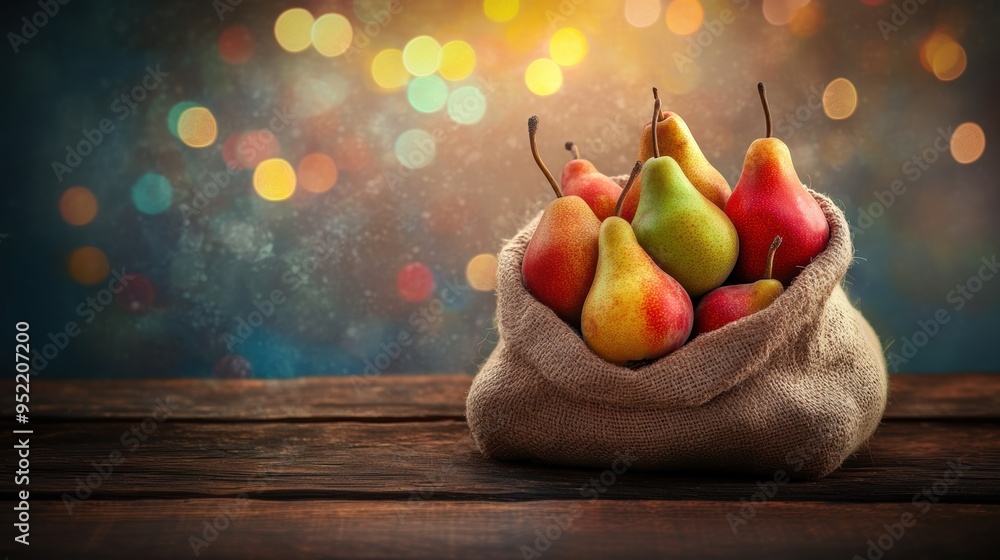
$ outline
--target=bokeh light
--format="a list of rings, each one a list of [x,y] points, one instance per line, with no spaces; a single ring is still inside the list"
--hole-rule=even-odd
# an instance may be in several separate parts
[[[218,48],[221,59],[230,64],[242,64],[248,61],[253,52],[253,42],[252,37],[248,29],[244,25],[235,24],[226,27],[220,35],[218,42]]]
[[[353,39],[353,29],[349,20],[341,14],[331,13],[320,16],[315,21],[311,30],[311,41],[314,48],[322,55],[328,57],[336,57],[347,51]]]
[[[660,0],[627,0],[625,4],[625,17],[627,22],[634,27],[647,27],[656,23],[659,19],[661,8],[661,4]]]
[[[954,43],[954,39],[947,33],[939,30],[935,30],[926,37],[921,44],[919,51],[919,57],[921,64],[925,70],[933,73],[933,60],[939,49],[944,45]]]
[[[315,21],[310,12],[301,8],[292,8],[280,14],[275,23],[274,33],[278,43],[284,50],[294,53],[303,51],[310,46],[313,26]]]
[[[824,14],[822,6],[819,1],[811,1],[800,9],[796,11],[788,25],[789,31],[795,35],[801,37],[810,37],[818,33],[823,26],[824,22]]]
[[[96,198],[90,190],[81,186],[75,186],[66,190],[60,198],[59,207],[60,214],[64,221],[70,225],[79,226],[85,225],[91,222],[96,216],[98,210],[98,206]]]
[[[668,5],[666,11],[666,23],[671,32],[682,36],[691,34],[695,32],[701,27],[704,17],[704,11],[701,3],[697,0],[672,0]]]
[[[553,94],[560,89],[563,80],[561,69],[555,62],[550,59],[542,58],[534,61],[528,66],[525,72],[525,82],[529,90],[537,95],[542,96]]]
[[[204,107],[197,106],[185,109],[178,120],[177,134],[181,141],[190,147],[197,148],[204,148],[214,143],[217,135],[217,124],[211,111]]]
[[[438,70],[442,77],[450,81],[454,81],[461,80],[469,76],[474,70],[476,63],[476,55],[474,49],[467,43],[463,41],[450,41],[441,48],[439,68]]]
[[[170,132],[174,137],[179,138],[178,131],[178,125],[181,115],[189,108],[198,107],[197,103],[190,101],[182,101],[175,104],[169,109],[167,117],[167,125]]]
[[[773,25],[779,26],[789,24],[794,18],[798,10],[809,4],[810,0],[763,0],[762,9],[763,14],[766,20]]]
[[[429,268],[423,264],[418,262],[414,262],[405,264],[398,272],[396,281],[398,294],[406,301],[411,302],[420,302],[426,300],[434,290],[435,284],[433,275]]]
[[[296,174],[290,163],[280,158],[271,158],[258,163],[253,175],[253,187],[260,197],[269,201],[281,201],[290,197],[294,192],[296,185]]]
[[[262,161],[278,156],[281,150],[280,144],[274,133],[268,129],[260,129],[246,132],[237,140],[235,158],[244,169],[255,169]]]
[[[469,125],[478,123],[484,116],[487,108],[486,99],[482,92],[476,86],[465,86],[455,90],[449,97],[447,109],[449,117],[457,123],[462,124]]]
[[[338,177],[338,171],[334,160],[324,153],[317,152],[308,154],[300,160],[297,171],[297,181],[305,190],[316,193],[321,193],[327,191],[335,185]]]
[[[517,14],[519,10],[519,0],[484,0],[483,5],[483,9],[487,18],[495,22],[505,22],[514,18]]]
[[[110,269],[109,262],[106,256],[100,249],[90,246],[76,248],[70,255],[68,262],[68,270],[72,279],[81,285],[94,285],[106,278]]]
[[[986,139],[983,129],[976,123],[968,122],[960,125],[955,129],[950,140],[950,150],[955,161],[962,164],[968,164],[974,162],[980,158],[985,150]]]
[[[441,47],[436,40],[429,36],[423,35],[414,38],[407,43],[402,51],[404,65],[409,72],[415,76],[426,76],[435,72],[438,68],[440,61]]]
[[[837,78],[828,84],[824,91],[822,99],[823,107],[825,114],[830,118],[836,120],[846,119],[852,115],[855,111],[857,106],[858,98],[856,89],[852,82],[844,78]]]
[[[963,47],[955,41],[949,41],[941,45],[935,50],[931,63],[933,73],[939,79],[943,81],[950,81],[956,79],[964,73],[967,63],[967,59],[965,51]]]
[[[134,205],[140,212],[151,215],[159,214],[170,208],[173,198],[173,189],[168,179],[162,175],[154,173],[145,173],[133,185],[131,194]]]
[[[580,31],[574,28],[562,28],[555,33],[551,39],[549,45],[549,51],[551,59],[558,64],[564,66],[573,66],[581,62],[586,55],[588,50],[588,45],[585,37]]]
[[[477,255],[470,260],[466,268],[466,278],[472,288],[478,291],[490,291],[496,288],[497,282],[497,274],[498,262],[496,257],[491,254],[485,253]]]
[[[403,165],[412,169],[424,168],[432,162],[436,154],[436,142],[431,134],[421,129],[411,129],[400,134],[395,143],[394,151],[398,161]]]
[[[403,56],[402,51],[395,49],[385,49],[377,54],[372,62],[371,69],[372,76],[376,84],[383,88],[390,90],[402,87],[409,81],[410,75],[403,62]]]
[[[152,304],[155,298],[155,291],[151,282],[146,276],[131,271],[126,284],[124,281],[120,292],[115,295],[115,301],[117,305],[126,311],[133,314],[140,314],[146,311]]]
[[[411,106],[416,110],[423,113],[432,113],[437,111],[444,107],[448,97],[448,87],[442,79],[435,75],[429,75],[416,78],[409,83],[407,90],[407,98]]]

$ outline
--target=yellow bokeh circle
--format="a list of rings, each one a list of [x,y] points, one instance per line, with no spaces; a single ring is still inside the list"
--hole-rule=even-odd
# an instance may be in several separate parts
[[[403,58],[402,51],[395,49],[385,49],[377,54],[372,62],[371,70],[372,76],[376,84],[385,89],[395,89],[406,85],[410,79],[410,75],[403,63]]]
[[[471,259],[467,265],[466,272],[466,278],[472,288],[478,291],[490,291],[496,288],[498,263],[497,258],[491,254],[486,253],[477,255]]]
[[[316,19],[311,31],[311,39],[313,47],[322,55],[328,57],[336,57],[347,51],[353,39],[353,29],[348,19],[340,14],[332,13],[323,15]]]
[[[211,145],[216,141],[218,131],[216,121],[211,111],[206,108],[198,106],[186,109],[179,117],[177,128],[178,137],[187,145],[194,148],[203,148]]]
[[[315,20],[310,12],[301,8],[292,8],[280,14],[275,23],[274,33],[278,43],[284,50],[294,53],[303,51],[310,46],[312,30]]]
[[[253,186],[258,195],[268,201],[279,201],[287,199],[294,193],[296,185],[296,172],[289,162],[280,158],[273,158],[262,161],[256,168],[253,177]]]
[[[487,18],[495,22],[505,22],[514,18],[517,14],[519,10],[519,0],[484,0],[483,5],[483,9]]]
[[[527,68],[525,74],[525,82],[529,90],[537,95],[544,96],[552,94],[559,90],[563,81],[561,69],[552,59],[543,58],[533,61]]]
[[[415,76],[427,76],[438,70],[441,53],[441,46],[436,40],[429,36],[424,35],[416,37],[408,42],[403,50],[403,61],[404,65],[409,72]]]
[[[852,82],[844,78],[837,78],[828,84],[824,91],[822,99],[823,107],[825,114],[830,118],[836,120],[840,120],[848,118],[855,112],[858,102],[858,97],[856,89]]]
[[[585,37],[580,31],[574,28],[564,28],[557,31],[550,40],[549,49],[551,59],[558,64],[562,66],[572,66],[581,62],[586,55],[588,50],[588,45]]]
[[[469,76],[474,70],[476,63],[476,55],[472,47],[467,43],[463,41],[452,41],[447,43],[441,48],[440,55],[440,62],[438,70],[442,77],[451,81],[455,81],[463,79]]]

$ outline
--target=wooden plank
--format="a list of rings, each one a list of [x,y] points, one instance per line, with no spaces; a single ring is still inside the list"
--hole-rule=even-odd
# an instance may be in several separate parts
[[[426,374],[422,375],[381,375],[367,380],[364,376],[259,380],[159,379],[144,380],[37,381],[32,384],[32,413],[35,420],[102,419],[142,420],[155,405],[155,399],[168,399],[179,406],[172,420],[237,421],[273,420],[294,421],[333,421],[345,419],[427,420],[463,418],[465,399],[472,377],[464,374]],[[893,375],[886,419],[940,418],[1000,418],[1000,374],[949,374],[945,375]],[[7,401],[0,409],[1,417],[8,418],[13,414],[12,401]]]
[[[540,501],[505,504],[482,502],[424,502],[416,507],[397,502],[313,501],[276,502],[252,500],[201,499],[195,500],[90,501],[69,516],[58,502],[33,503],[32,510],[31,552],[43,558],[87,557],[145,559],[194,557],[194,545],[198,545],[198,556],[215,559],[286,558],[555,558],[808,558],[812,559],[865,557],[880,537],[894,558],[987,558],[994,551],[999,505],[936,504],[925,511],[909,503],[889,504],[764,503],[740,519],[740,503],[711,501],[687,502],[593,500],[575,501]],[[916,524],[894,528],[898,539],[888,534],[884,525],[894,526],[908,513]],[[746,520],[733,532],[729,519]],[[206,532],[206,523],[214,523],[223,530]],[[19,551],[7,539],[3,550]],[[3,503],[4,511],[11,511],[11,503]]]
[[[37,381],[32,384],[32,419],[144,419],[155,407],[158,398],[177,406],[171,421],[199,420],[210,421],[272,420],[320,421],[346,418],[427,419],[464,417],[465,397],[473,378],[465,374],[434,374],[430,375],[386,375],[367,378],[363,376],[269,380],[179,379]],[[13,405],[5,402],[2,413],[6,419],[13,413]]]
[[[161,423],[143,442],[133,441],[129,425],[110,422],[43,425],[36,427],[31,450],[31,493],[38,499],[59,499],[89,478],[94,498],[231,497],[258,486],[262,498],[405,499],[422,492],[435,499],[572,499],[601,472],[590,469],[570,469],[487,460],[472,446],[465,423],[455,421],[407,423]],[[942,478],[951,461],[970,466],[940,500],[947,502],[1000,503],[1000,422],[920,422],[884,423],[872,441],[835,473],[818,482],[796,482],[785,485],[774,499],[870,502],[909,502],[915,495]],[[606,496],[617,499],[734,500],[751,497],[765,477],[628,471]],[[96,475],[99,464],[105,471],[110,453],[121,453],[122,459],[109,476]],[[13,477],[0,479],[0,491],[12,492]],[[11,462],[13,454],[6,454],[0,461]]]
[[[981,373],[977,374],[910,375],[891,375],[890,398],[886,417],[895,419],[944,417],[951,418],[1000,418],[1000,374]]]

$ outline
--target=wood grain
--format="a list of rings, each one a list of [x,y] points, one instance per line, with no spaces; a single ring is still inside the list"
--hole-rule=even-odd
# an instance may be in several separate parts
[[[37,429],[33,441],[31,491],[36,498],[56,499],[73,489],[115,450],[123,454],[123,461],[94,491],[94,498],[230,497],[254,487],[266,499],[405,499],[422,491],[437,499],[487,499],[498,500],[579,499],[581,487],[601,473],[595,470],[568,469],[484,459],[472,445],[464,422],[431,422],[378,424],[353,422],[329,423],[163,423],[133,452],[120,441],[130,425],[108,422],[45,425]],[[890,422],[882,425],[873,440],[839,470],[821,481],[789,483],[775,499],[871,502],[909,502],[915,494],[942,477],[950,461],[961,461],[972,466],[941,500],[948,502],[1000,503],[1000,422]],[[762,477],[628,471],[606,496],[613,499],[737,500],[751,496]],[[0,491],[11,491],[12,478],[0,478]],[[11,462],[12,454],[3,454],[0,460]]]
[[[380,421],[455,418],[464,417],[466,394],[471,383],[471,376],[463,374],[440,374],[436,375],[385,375],[367,378],[362,375],[347,377],[324,377],[274,380],[170,379],[60,381],[36,381],[32,383],[32,411],[34,420],[87,419],[119,419],[142,420],[155,408],[157,399],[166,400],[178,407],[170,421],[200,420],[206,421],[286,420],[291,421],[334,421],[347,418]],[[7,419],[13,413],[13,404],[4,403],[2,415]]]
[[[357,419],[373,421],[460,419],[464,416],[465,398],[473,377],[463,374],[427,374],[423,375],[382,375],[368,379],[363,376],[310,378],[278,380],[157,379],[145,380],[35,381],[32,385],[32,418],[39,421],[124,419],[141,420],[149,414],[157,399],[167,399],[180,406],[171,421],[278,421],[318,422]],[[949,374],[945,375],[892,375],[887,419],[965,418],[978,419],[1000,419],[1000,374]],[[12,402],[6,402],[0,409],[1,417],[8,418],[13,414]]]
[[[216,559],[285,558],[355,558],[502,559],[525,558],[525,550],[542,549],[540,558],[707,558],[808,558],[812,559],[865,557],[870,544],[885,534],[884,524],[895,525],[906,512],[915,516],[916,524],[904,530],[900,538],[882,537],[891,549],[885,558],[987,558],[993,551],[1000,505],[936,504],[925,513],[909,503],[889,504],[803,503],[771,502],[758,506],[734,534],[727,516],[740,519],[739,504],[710,501],[621,501],[602,499],[582,502],[536,501],[508,504],[481,502],[424,502],[414,508],[396,502],[346,501],[295,501],[281,502],[204,499],[196,500],[89,501],[69,516],[58,502],[33,504],[32,552],[47,558],[194,558],[191,537],[200,538],[209,545],[199,549],[199,557]],[[205,533],[205,524],[214,522],[224,530]],[[540,540],[537,531],[558,537],[553,540]],[[556,530],[556,518],[568,527]]]

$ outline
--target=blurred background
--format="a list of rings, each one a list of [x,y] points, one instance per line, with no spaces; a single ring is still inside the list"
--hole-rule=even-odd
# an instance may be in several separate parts
[[[1000,358],[993,350],[1000,324],[1000,279],[993,280],[999,233],[996,147],[997,41],[988,39],[1000,23],[1000,9],[984,1],[830,0],[276,1],[221,0],[138,2],[36,0],[6,3],[2,151],[6,168],[0,201],[4,330],[21,320],[30,322],[34,370],[51,378],[202,376],[279,378],[312,375],[476,371],[495,344],[495,252],[552,198],[528,151],[526,118],[539,115],[541,154],[556,174],[569,157],[562,144],[571,139],[605,174],[625,174],[635,159],[639,131],[651,113],[650,86],[659,86],[665,108],[683,116],[709,158],[735,187],[747,146],[765,131],[755,84],[766,81],[777,135],[788,144],[802,181],[840,202],[854,228],[857,258],[847,289],[884,340],[892,372],[1000,371]]]

